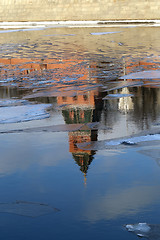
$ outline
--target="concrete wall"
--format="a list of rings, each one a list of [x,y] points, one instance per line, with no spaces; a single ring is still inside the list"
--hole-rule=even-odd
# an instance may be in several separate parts
[[[160,19],[160,1],[154,0],[0,0],[0,21],[47,21],[82,20],[109,20],[140,19]]]

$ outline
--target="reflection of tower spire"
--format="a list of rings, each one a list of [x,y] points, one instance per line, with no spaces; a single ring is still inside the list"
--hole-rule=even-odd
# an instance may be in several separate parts
[[[85,172],[84,174],[84,186],[88,185],[87,184],[87,176]]]
[[[60,105],[66,104],[65,105],[62,110],[62,114],[64,118],[66,124],[84,124],[83,126],[76,131],[69,132],[69,150],[72,154],[73,158],[80,168],[84,176],[84,183],[86,186],[87,177],[86,179],[86,174],[88,170],[89,166],[92,161],[94,157],[95,151],[89,150],[83,150],[79,148],[78,148],[77,144],[85,142],[96,141],[97,141],[97,130],[93,130],[86,125],[88,123],[94,122],[98,122],[99,121],[100,113],[102,111],[96,111],[97,109],[95,96],[98,94],[97,90],[93,90],[86,92],[82,96],[82,92],[81,88],[77,91],[77,95],[73,97],[69,96],[64,97],[59,95],[56,102]],[[99,108],[99,104],[98,104],[98,110]],[[84,85],[83,88],[84,90]]]
[[[80,170],[84,175],[85,176],[86,176],[89,166],[91,163],[94,157],[93,157],[95,153],[95,151],[87,151],[83,150],[76,148],[78,149],[76,149],[72,151],[72,155],[76,163],[80,168]]]
[[[98,93],[95,91],[91,91],[82,95],[78,95],[75,97],[66,97],[65,100],[65,105],[67,102],[68,106],[63,107],[62,113],[66,124],[85,124],[81,128],[76,131],[70,132],[69,133],[69,150],[72,154],[73,157],[75,161],[80,167],[80,169],[84,175],[84,183],[86,186],[86,179],[87,181],[86,175],[88,168],[93,159],[95,152],[90,150],[83,150],[77,147],[78,142],[79,143],[88,142],[97,140],[97,131],[95,131],[91,130],[87,125],[86,127],[86,123],[90,123],[93,121],[94,117],[93,117],[95,106],[95,95]],[[58,104],[64,104],[63,99],[64,101],[63,97],[58,97]]]

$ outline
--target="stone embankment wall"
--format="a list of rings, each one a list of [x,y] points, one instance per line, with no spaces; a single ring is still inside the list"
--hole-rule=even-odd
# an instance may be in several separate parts
[[[72,20],[70,21],[89,20],[102,20],[131,20],[160,19],[160,1],[154,0],[0,0],[0,21],[61,21]]]

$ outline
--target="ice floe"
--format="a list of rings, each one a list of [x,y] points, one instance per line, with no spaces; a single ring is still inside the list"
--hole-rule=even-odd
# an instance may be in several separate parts
[[[69,132],[80,131],[97,130],[105,130],[110,129],[105,126],[101,125],[97,122],[92,122],[94,123],[78,124],[65,124],[53,125],[49,126],[37,127],[21,129],[13,129],[4,131],[0,131],[0,133],[8,133],[25,132]]]
[[[126,229],[130,232],[132,232],[136,234],[137,236],[142,237],[149,238],[147,239],[154,240],[159,240],[160,238],[160,224],[152,224],[142,223],[138,223],[136,224],[129,224],[125,225]]]
[[[47,37],[58,36],[75,36],[77,34],[52,34],[50,35],[43,35]]]
[[[120,98],[127,97],[131,97],[135,95],[132,94],[109,94],[103,98],[103,100],[110,99]]]
[[[61,88],[58,86],[57,86],[53,89],[51,88],[47,90],[44,90],[42,91],[38,89],[39,91],[34,90],[33,93],[28,95],[24,96],[24,99],[31,99],[41,97],[57,97],[62,96],[73,97],[79,95],[83,95],[87,92],[92,90],[96,90],[100,85],[92,85],[94,86],[80,87],[73,87],[70,89],[69,89],[66,87]],[[77,91],[78,89],[78,93],[77,95]]]
[[[157,147],[159,148],[152,147],[152,149],[149,148],[149,149],[142,150],[138,151],[139,153],[149,157],[155,160],[158,166],[160,166],[160,153],[159,144]]]
[[[40,28],[34,28],[20,29],[16,29],[12,30],[14,29],[6,30],[0,30],[0,33],[5,33],[18,32],[31,31],[44,30],[45,28],[46,27],[42,27]]]
[[[156,79],[160,78],[160,70],[152,70],[148,71],[142,71],[134,73],[133,73],[126,75],[120,77],[120,79]]]
[[[0,99],[0,107],[14,106],[28,104],[28,101],[27,100],[15,99]]]
[[[112,32],[99,32],[89,33],[92,35],[104,35],[109,34],[120,33],[122,31],[116,31]]]
[[[143,82],[142,81],[138,81],[134,82],[130,81],[126,82],[128,81],[119,81],[115,83],[113,83],[108,86],[107,87],[104,91],[105,92],[106,92],[114,90],[122,89],[128,87],[133,87],[142,86],[143,84]]]
[[[153,149],[150,149],[146,150],[148,149],[142,150],[140,150],[139,153],[143,154],[152,158],[156,160],[159,160],[160,158],[160,149],[158,148],[153,148],[155,149],[151,148]]]
[[[150,134],[142,136],[137,136],[129,138],[123,139],[118,139],[106,141],[106,146],[116,146],[121,144],[128,145],[133,145],[141,142],[152,141],[160,140],[160,134]]]
[[[147,223],[139,223],[137,224],[130,224],[126,225],[126,227],[128,231],[133,231],[131,232],[136,231],[140,231],[147,232],[151,229],[150,228]]]
[[[50,107],[51,107],[51,104],[30,104],[26,105],[5,107],[0,107],[0,124],[7,123],[11,123],[22,122],[26,121],[37,120],[47,118],[50,116],[49,112],[45,111]]]
[[[138,146],[138,144],[148,145],[151,141],[160,141],[160,136],[159,132],[157,133],[149,133],[145,135],[135,135],[127,138],[118,138],[106,140],[96,141],[92,141],[83,143],[79,143],[77,144],[78,148],[82,149],[83,150],[99,150],[106,149],[121,148],[129,146]],[[159,151],[157,151],[156,156],[157,159],[158,157]],[[156,154],[153,151],[152,155]],[[150,156],[149,153],[148,155]],[[155,142],[154,143],[155,145]]]

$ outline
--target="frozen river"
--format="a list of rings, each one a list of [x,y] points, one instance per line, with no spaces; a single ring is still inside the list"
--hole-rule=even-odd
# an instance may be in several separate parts
[[[59,240],[70,239],[76,240],[137,239],[136,235],[159,240],[160,216],[160,69],[159,27],[148,26],[118,27],[99,26],[100,27],[66,27],[20,30],[14,29],[0,31],[0,166],[0,233],[1,239],[10,240],[30,240],[34,239],[45,240],[55,239]],[[137,233],[132,234],[127,231]]]

